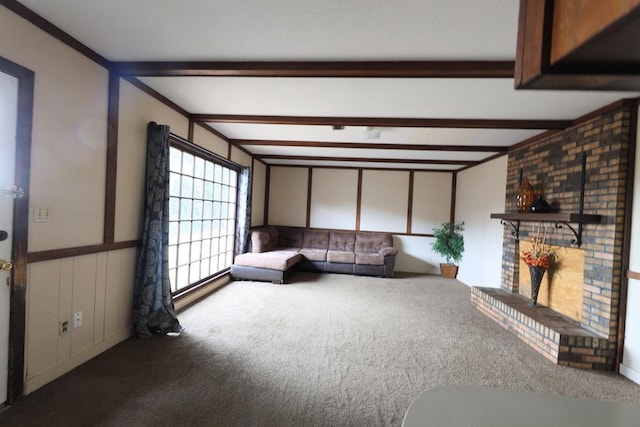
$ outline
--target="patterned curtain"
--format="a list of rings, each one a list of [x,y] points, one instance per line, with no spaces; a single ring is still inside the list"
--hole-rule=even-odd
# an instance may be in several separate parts
[[[250,183],[251,181],[250,168],[244,166],[239,173],[238,209],[237,227],[236,238],[236,254],[241,254],[247,252],[247,245],[249,234],[251,211],[251,189]]]
[[[169,127],[150,122],[147,128],[146,187],[146,202],[142,241],[136,269],[133,308],[135,333],[141,338],[150,338],[154,332],[165,334],[180,334],[181,327],[176,316],[172,298],[168,270],[168,252],[169,206],[168,190],[169,178]]]

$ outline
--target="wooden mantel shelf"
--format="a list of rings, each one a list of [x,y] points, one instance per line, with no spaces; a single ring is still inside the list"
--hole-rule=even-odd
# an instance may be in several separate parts
[[[576,223],[591,224],[600,223],[602,218],[601,215],[570,213],[493,213],[489,216],[494,219],[500,219],[514,221],[548,222],[571,223]]]
[[[602,219],[601,215],[573,213],[493,213],[489,216],[493,219],[500,219],[502,224],[508,223],[513,229],[512,235],[519,241],[519,230],[521,221],[530,222],[549,222],[554,223],[556,228],[567,228],[572,231],[576,238],[571,241],[579,248],[582,243],[582,238],[583,224],[595,224],[600,223]],[[572,223],[578,223],[578,228],[577,230],[569,224]]]

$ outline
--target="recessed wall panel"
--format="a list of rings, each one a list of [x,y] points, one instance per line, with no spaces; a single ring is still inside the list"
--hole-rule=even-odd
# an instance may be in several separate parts
[[[264,225],[265,191],[266,167],[262,162],[256,161],[254,163],[254,168],[252,172],[252,195],[251,218],[251,226],[257,226]]]
[[[348,170],[315,168],[312,174],[311,213],[310,226],[316,228],[327,228],[355,230],[357,210],[358,170]]]
[[[441,224],[450,220],[452,185],[452,173],[427,172],[415,172],[414,177],[411,233],[432,234],[434,228],[441,226]]]
[[[395,232],[405,233],[407,228],[408,204],[409,172],[399,171],[383,171],[372,170],[363,172],[360,230]]]
[[[308,182],[308,168],[280,167],[272,167],[270,174],[269,203],[269,215],[268,220],[269,224],[276,225],[298,226],[302,227],[306,226]]]

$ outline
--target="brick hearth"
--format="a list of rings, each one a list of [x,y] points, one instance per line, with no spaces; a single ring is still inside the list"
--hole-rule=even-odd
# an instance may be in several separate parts
[[[586,369],[612,369],[615,362],[615,355],[616,343],[592,333],[581,327],[579,323],[568,318],[544,306],[528,307],[528,300],[517,294],[510,293],[500,289],[473,287],[471,293],[471,301],[477,309],[495,321],[501,326],[515,335],[531,347],[556,364]]]

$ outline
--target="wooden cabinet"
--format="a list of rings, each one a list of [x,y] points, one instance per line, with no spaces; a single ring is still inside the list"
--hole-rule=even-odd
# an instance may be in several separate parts
[[[640,0],[521,0],[515,70],[515,87],[519,89],[582,89],[605,90],[640,90]]]

